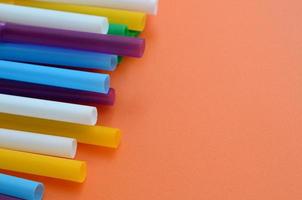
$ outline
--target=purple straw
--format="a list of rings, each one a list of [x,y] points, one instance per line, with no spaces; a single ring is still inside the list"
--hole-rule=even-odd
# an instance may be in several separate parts
[[[105,53],[123,56],[138,57],[142,57],[145,47],[145,40],[140,38],[126,37],[122,36],[110,35],[73,31],[57,29],[46,28],[30,26],[17,24],[4,22],[0,22],[0,42],[24,43],[31,44],[36,44],[49,46],[53,46],[76,49]]]
[[[15,197],[8,196],[1,194],[0,195],[0,200],[21,200],[19,198],[15,198]]]
[[[21,96],[34,98],[50,100],[71,103],[89,105],[113,105],[115,100],[115,90],[111,88],[107,94],[83,91],[71,89],[56,87],[49,86],[36,84],[27,83],[23,82],[0,79],[0,93],[5,94]]]

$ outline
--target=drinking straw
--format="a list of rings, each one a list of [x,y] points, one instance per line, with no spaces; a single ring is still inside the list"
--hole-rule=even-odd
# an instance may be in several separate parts
[[[81,31],[86,32],[107,34],[109,25],[107,18],[99,16],[87,15],[68,12],[57,11],[44,9],[35,8],[20,6],[5,4],[0,4],[0,21],[3,21],[27,25],[31,25],[41,27],[57,28],[59,29]]]
[[[123,56],[140,57],[143,55],[145,47],[145,40],[140,38],[125,37],[113,35],[108,35],[91,33],[87,33],[76,31],[72,31],[46,28],[29,26],[17,24],[9,23],[0,23],[0,41],[4,42],[19,43],[27,43],[41,45],[62,47],[69,48],[92,51],[117,55]]]
[[[54,10],[71,12],[99,16],[107,17],[110,23],[120,24],[124,24],[127,25],[130,30],[143,31],[145,26],[147,17],[145,13],[141,12],[136,12],[132,11],[122,10],[106,8],[90,6],[77,5],[71,4],[67,4],[48,2],[44,2],[32,0],[15,0],[13,4],[24,6],[25,6],[48,9]]]
[[[14,197],[8,196],[1,194],[0,195],[0,200],[22,200],[20,198],[16,198]]]
[[[155,15],[157,14],[158,6],[158,0],[108,0],[41,0],[39,1],[50,2],[69,3],[73,4],[86,5],[96,6],[112,8],[116,9],[120,9],[137,11],[144,12]]]
[[[30,200],[40,200],[43,198],[44,190],[44,185],[41,183],[16,177],[3,174],[0,173],[0,193],[3,194],[23,199]]]
[[[94,69],[98,69],[112,71],[117,67],[118,59],[116,55],[105,54],[96,52],[77,50],[63,48],[43,46],[39,45],[22,44],[12,43],[0,43],[0,59],[5,60],[11,61],[26,62],[38,64],[43,64],[61,66],[77,67],[82,68]]]
[[[10,150],[4,149],[0,149],[0,169],[18,172],[37,175],[66,180],[71,181],[82,183],[86,177],[86,162],[68,159],[48,156],[29,153]]]
[[[127,26],[122,24],[109,24],[109,28],[108,33],[110,35],[117,35],[131,37],[137,37],[139,36],[141,32],[139,31],[129,30]]]
[[[129,30],[127,34],[128,37],[139,37],[141,33],[142,32],[137,31]]]
[[[0,112],[5,113],[31,117],[47,119],[68,122],[81,124],[88,125],[95,125],[97,121],[97,109],[94,107],[75,104],[65,103],[53,101],[36,99],[32,98],[15,96],[3,94],[0,94]]]
[[[54,136],[21,131],[5,129],[0,128],[0,148],[10,149],[12,150],[42,154],[53,156],[69,158],[74,158],[76,154],[77,148],[77,142],[75,139],[64,137]]]
[[[113,23],[109,24],[109,28],[108,33],[110,35],[128,36],[128,27],[126,25],[120,24],[111,24]]]
[[[108,93],[106,94],[76,90],[57,87],[53,87],[44,85],[34,84],[23,82],[0,79],[0,93],[5,94],[20,96],[56,101],[62,102],[79,104],[84,105],[102,105],[113,106],[115,99],[115,90],[112,88],[110,88]]]
[[[11,80],[20,81],[39,84],[46,85],[68,88],[101,93],[108,93],[109,89],[109,74],[104,74],[74,70],[69,69],[65,69],[29,64],[6,61],[0,60],[0,78]]]
[[[80,143],[106,147],[112,148],[116,148],[120,145],[121,133],[119,129],[100,126],[91,126],[75,124],[69,123],[43,119],[28,117],[14,115],[8,114],[0,113],[0,127],[2,128],[39,133],[67,137],[74,138]]]

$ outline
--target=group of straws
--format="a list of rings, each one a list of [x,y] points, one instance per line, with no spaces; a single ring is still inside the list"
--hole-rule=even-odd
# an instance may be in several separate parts
[[[157,14],[157,0],[0,0],[0,169],[43,176],[82,183],[86,177],[86,165],[84,161],[73,160],[77,150],[77,142],[111,148],[117,148],[120,142],[120,129],[101,126],[96,126],[99,105],[114,105],[115,91],[110,86],[110,77],[105,71],[114,71],[116,67],[121,61],[123,56],[130,57],[142,57],[145,46],[145,40],[137,37],[144,30],[147,14]],[[0,174],[0,200],[26,199],[33,200],[43,199],[44,187],[42,183],[15,177],[8,175]]]

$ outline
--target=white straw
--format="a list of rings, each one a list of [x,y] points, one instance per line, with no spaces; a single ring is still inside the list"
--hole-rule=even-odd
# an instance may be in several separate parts
[[[144,12],[150,14],[156,15],[157,14],[158,6],[158,0],[41,0],[39,1],[50,2],[66,3],[73,4],[86,5],[95,6],[106,7],[111,8],[128,10]]]
[[[74,158],[76,154],[77,146],[77,142],[75,139],[62,137],[54,136],[39,134],[28,132],[19,131],[4,129],[0,128],[0,148],[4,148],[7,149],[34,153],[69,158]]]
[[[58,11],[36,8],[4,4],[0,4],[0,21],[15,23],[19,24],[50,28],[55,28],[60,29],[77,31],[106,34],[109,28],[109,24],[107,18],[98,16],[89,15]]]
[[[1,94],[0,95],[0,112],[5,113],[32,117],[60,121],[68,122],[87,125],[95,125],[97,121],[97,109],[94,107],[74,104],[68,103],[64,103],[53,101],[36,99],[32,98],[23,97]]]

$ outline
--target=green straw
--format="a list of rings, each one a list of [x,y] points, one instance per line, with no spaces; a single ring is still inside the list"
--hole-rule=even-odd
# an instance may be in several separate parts
[[[118,24],[111,24],[110,23],[109,28],[108,34],[111,35],[127,36],[130,37],[137,37],[139,36],[141,32],[137,31],[128,30],[128,27],[126,25]]]
[[[110,35],[114,35],[127,36],[128,30],[127,26],[126,25],[116,24],[111,24],[110,23],[109,28],[108,34]]]
[[[127,36],[132,37],[140,37],[138,36],[142,33],[138,31],[128,30]]]

